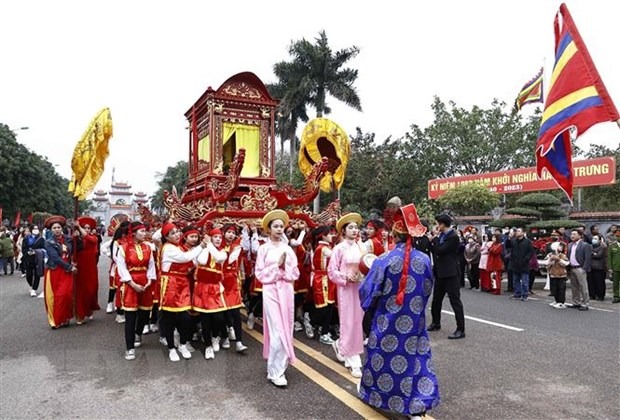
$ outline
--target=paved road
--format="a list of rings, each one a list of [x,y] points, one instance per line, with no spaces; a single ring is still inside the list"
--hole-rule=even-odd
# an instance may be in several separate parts
[[[260,328],[245,336],[244,341],[249,347],[247,356],[228,351],[218,353],[215,361],[205,361],[197,350],[191,360],[172,363],[154,335],[146,336],[134,362],[124,361],[123,328],[102,311],[89,324],[52,331],[46,324],[43,300],[29,297],[25,279],[16,276],[0,278],[0,418],[163,418],[332,419],[382,418],[380,414],[355,399],[355,383],[336,361],[330,348],[298,334],[295,351],[301,361],[287,373],[288,389],[277,389],[265,379],[266,367],[261,357]],[[444,313],[441,331],[431,333],[434,360],[439,378],[442,404],[431,414],[438,419],[618,418],[620,387],[618,359],[620,354],[620,306],[605,302],[595,302],[591,311],[557,310],[548,307],[549,299],[542,290],[529,302],[511,301],[505,296],[493,296],[463,289],[463,299],[468,317],[466,340],[448,341],[447,336],[454,327],[454,317]],[[107,296],[106,284],[101,283],[100,302],[104,303]],[[106,266],[100,266],[101,279],[105,278]],[[446,298],[444,310],[451,311]]]

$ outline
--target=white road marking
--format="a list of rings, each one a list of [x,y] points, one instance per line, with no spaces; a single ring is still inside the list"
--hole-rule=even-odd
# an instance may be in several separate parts
[[[592,306],[588,307],[592,310],[595,310],[605,312],[615,313],[616,311],[605,309],[597,308]]]
[[[465,315],[466,319],[486,324],[518,332],[522,332],[525,330],[524,329],[511,326],[482,319]],[[454,313],[449,311],[443,310],[442,309],[442,313],[444,313],[455,316],[454,315]]]

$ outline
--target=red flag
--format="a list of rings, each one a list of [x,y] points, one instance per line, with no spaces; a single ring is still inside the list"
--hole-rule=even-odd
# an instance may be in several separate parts
[[[15,219],[13,225],[14,227],[18,227],[20,223],[21,219],[21,213],[19,210],[16,214]]]
[[[602,122],[619,120],[620,116],[604,84],[565,4],[562,4],[555,18],[555,63],[546,100],[536,148],[537,172],[540,178],[544,167],[550,173],[572,202],[573,190],[573,178],[571,136],[575,138],[587,131],[592,125]]]

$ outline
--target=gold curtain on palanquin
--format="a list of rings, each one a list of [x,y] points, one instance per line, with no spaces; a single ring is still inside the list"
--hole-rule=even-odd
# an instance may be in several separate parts
[[[201,138],[198,142],[198,158],[199,162],[201,160],[205,162],[210,162],[210,138],[208,134],[205,137]]]
[[[235,154],[241,149],[246,149],[245,158],[241,174],[242,177],[258,177],[260,174],[260,132],[259,127],[250,125],[225,122],[223,124],[223,140],[222,145],[225,146],[234,133],[236,141]]]
[[[350,153],[350,145],[348,137],[345,131],[337,124],[329,119],[321,118],[317,118],[310,121],[305,127],[302,134],[298,162],[299,168],[302,174],[307,177],[311,172],[314,164],[320,161],[324,156],[328,158],[328,166],[330,169],[325,174],[320,183],[321,190],[325,192],[331,192],[334,186],[339,191],[344,181]],[[329,153],[324,150],[320,150],[323,146]]]
[[[111,113],[109,108],[104,108],[95,116],[74,149],[71,165],[73,174],[68,189],[76,197],[80,200],[84,200],[94,188],[103,173],[105,161],[109,154],[109,150],[108,143],[113,134],[113,127]]]

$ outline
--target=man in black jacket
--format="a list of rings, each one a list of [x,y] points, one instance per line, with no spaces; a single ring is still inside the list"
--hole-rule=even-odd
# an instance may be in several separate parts
[[[455,332],[447,338],[452,339],[459,339],[465,337],[464,314],[463,305],[460,298],[460,284],[459,280],[460,274],[458,248],[459,250],[459,239],[455,231],[451,228],[452,220],[448,215],[440,215],[436,217],[437,227],[437,232],[431,241],[431,248],[434,259],[433,269],[435,278],[433,297],[431,308],[432,322],[428,327],[428,331],[435,331],[441,329],[441,312],[443,300],[446,293],[447,293],[453,310],[455,314],[457,328]]]
[[[525,235],[523,228],[518,228],[515,233],[506,243],[506,247],[510,252],[509,268],[513,273],[513,279],[514,295],[510,298],[526,301],[529,293],[529,266],[530,260],[534,251],[531,241]]]

